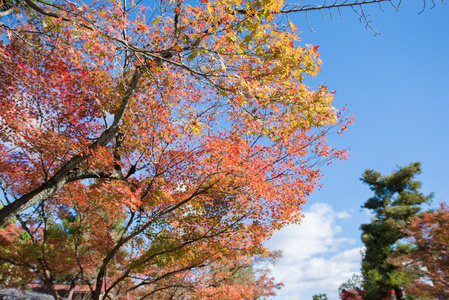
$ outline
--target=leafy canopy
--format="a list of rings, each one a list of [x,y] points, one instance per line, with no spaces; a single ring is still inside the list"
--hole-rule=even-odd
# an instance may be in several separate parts
[[[132,290],[163,298],[171,294],[216,295],[227,289],[215,281],[228,282],[233,295],[226,294],[227,299],[243,297],[236,281],[229,280],[234,272],[220,266],[246,266],[270,256],[263,243],[275,229],[300,220],[301,205],[318,184],[320,163],[345,158],[346,153],[327,144],[326,135],[332,130],[343,131],[349,122],[333,105],[333,94],[325,85],[313,88],[304,85],[304,78],[317,74],[321,63],[315,46],[299,46],[298,29],[279,14],[285,2],[272,0],[220,1],[158,1],[148,4],[107,0],[88,3],[59,0],[50,3],[26,1],[27,7],[21,6],[6,15],[9,24],[1,27],[0,64],[0,177],[4,205],[0,210],[0,225],[17,215],[17,220],[9,225],[11,239],[2,247],[3,261],[14,272],[13,279],[26,270],[45,276],[41,278],[58,300],[54,285],[61,277],[88,286],[94,300],[109,296],[120,297]],[[271,294],[276,286],[269,277],[263,276],[245,284],[244,294]],[[30,240],[24,241],[13,233],[28,233]],[[31,249],[28,256],[16,249]]]

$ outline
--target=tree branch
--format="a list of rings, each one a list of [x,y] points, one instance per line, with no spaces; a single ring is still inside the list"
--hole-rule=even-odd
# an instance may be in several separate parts
[[[8,220],[24,210],[42,201],[47,199],[54,193],[64,186],[66,183],[82,179],[97,177],[102,177],[92,171],[81,171],[69,173],[88,159],[95,151],[99,147],[107,145],[119,132],[119,125],[130,102],[133,94],[141,77],[145,71],[145,67],[138,67],[135,71],[122,100],[119,108],[114,117],[111,127],[104,131],[98,139],[88,147],[87,153],[75,156],[70,160],[57,172],[47,181],[37,188],[21,197],[12,203],[5,206],[0,210],[0,227]],[[122,175],[115,175],[111,174],[106,178],[121,179]]]

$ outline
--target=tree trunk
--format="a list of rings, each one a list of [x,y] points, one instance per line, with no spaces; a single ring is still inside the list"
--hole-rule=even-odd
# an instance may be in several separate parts
[[[402,300],[403,298],[403,292],[401,288],[395,288],[394,291],[395,291],[396,299],[398,300]]]
[[[447,295],[444,290],[441,290],[441,289],[437,292],[438,300],[449,300],[449,298],[445,295]]]
[[[56,300],[61,300],[61,298],[59,294],[55,288],[53,281],[54,280],[50,277],[44,276],[46,277],[44,281],[49,291],[54,298]]]
[[[72,298],[73,300],[73,296],[76,285],[76,281],[78,277],[77,275],[71,282],[71,283],[68,293],[67,298],[71,300]]]

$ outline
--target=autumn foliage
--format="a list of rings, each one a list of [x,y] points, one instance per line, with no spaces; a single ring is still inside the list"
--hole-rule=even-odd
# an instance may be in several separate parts
[[[311,88],[305,85],[304,78],[315,75],[321,68],[316,46],[299,46],[298,29],[279,16],[283,1],[163,1],[144,6],[138,2],[104,1],[91,3],[59,1],[46,4],[26,0],[26,4],[8,12],[8,26],[1,27],[2,39],[0,46],[0,178],[4,197],[0,217],[3,230],[1,259],[4,263],[20,267],[19,261],[26,262],[50,288],[57,278],[69,278],[78,284],[89,285],[94,299],[99,299],[102,287],[108,282],[107,294],[119,295],[141,289],[151,295],[171,290],[207,293],[221,290],[211,266],[231,264],[251,264],[254,259],[270,256],[262,244],[275,229],[300,220],[300,206],[317,185],[320,173],[316,163],[345,158],[346,153],[328,146],[325,135],[332,129],[343,131],[352,119],[345,119],[332,104],[333,95],[326,86]],[[269,293],[276,285],[267,279],[261,282]],[[6,222],[19,213],[13,224]]]
[[[409,272],[416,274],[418,278],[409,284],[407,288],[409,293],[421,297],[428,299],[446,299],[449,295],[449,257],[448,253],[449,249],[449,243],[448,239],[449,229],[449,207],[443,203],[440,209],[441,210],[426,212],[411,221],[409,226],[403,228],[403,230],[409,237],[408,239],[413,247],[412,251],[406,254],[400,256],[393,261]]]
[[[340,299],[345,300],[362,300],[362,298],[358,293],[358,292],[354,290],[350,290],[342,289],[340,293]]]

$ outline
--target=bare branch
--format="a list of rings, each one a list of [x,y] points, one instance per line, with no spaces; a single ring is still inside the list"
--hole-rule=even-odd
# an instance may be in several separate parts
[[[0,20],[3,16],[4,17],[10,14],[16,9],[20,8],[22,6],[22,2],[18,2],[17,4],[11,7],[4,11],[1,11],[0,14]]]

